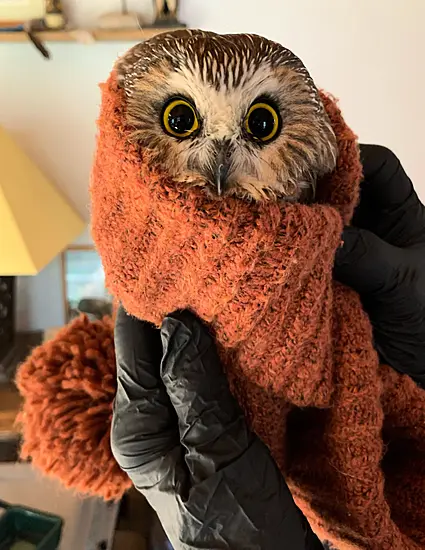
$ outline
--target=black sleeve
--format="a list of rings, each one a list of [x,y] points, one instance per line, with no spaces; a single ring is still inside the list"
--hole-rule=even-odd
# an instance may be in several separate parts
[[[411,376],[416,383],[425,388],[425,208],[419,199],[410,180],[397,157],[387,148],[374,145],[361,145],[361,154],[364,170],[364,180],[361,185],[361,198],[353,219],[353,225],[344,229],[343,242],[336,255],[334,275],[341,282],[351,287],[360,294],[364,308],[372,324],[375,347],[379,354],[382,363],[389,365],[398,371]]]
[[[413,184],[396,155],[389,149],[382,146],[361,144],[360,149],[364,178],[361,184],[361,192],[360,201],[353,218],[353,225],[359,228],[368,230],[389,244],[403,248],[414,246],[425,242],[425,208],[416,193]]]

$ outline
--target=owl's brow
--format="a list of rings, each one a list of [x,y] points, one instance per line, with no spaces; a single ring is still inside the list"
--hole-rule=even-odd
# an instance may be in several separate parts
[[[273,68],[285,66],[289,67],[301,76],[308,87],[311,100],[316,106],[318,111],[322,110],[322,103],[317,89],[312,78],[303,63],[293,52],[279,44],[255,35],[246,34],[232,35],[219,35],[214,33],[196,30],[181,30],[159,35],[149,40],[138,44],[129,50],[117,63],[118,78],[127,96],[132,96],[138,80],[147,72],[157,65],[166,63],[173,71],[189,65],[197,65],[207,81],[217,87],[223,83],[228,86],[230,77],[233,88],[240,85],[246,69],[254,70],[266,62]]]

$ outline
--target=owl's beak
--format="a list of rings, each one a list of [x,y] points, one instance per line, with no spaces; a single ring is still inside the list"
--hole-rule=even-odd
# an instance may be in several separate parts
[[[217,193],[220,197],[226,189],[227,182],[227,178],[229,171],[229,154],[230,144],[228,141],[224,141],[217,144],[217,154],[215,164],[214,175]]]
[[[215,176],[215,181],[217,189],[217,192],[218,196],[221,196],[226,184],[226,168],[224,164],[219,164],[216,169]]]

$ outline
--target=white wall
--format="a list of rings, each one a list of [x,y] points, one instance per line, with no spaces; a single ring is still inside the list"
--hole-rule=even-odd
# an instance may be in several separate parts
[[[423,164],[425,113],[425,0],[268,0],[181,0],[180,18],[190,26],[222,32],[255,32],[282,43],[298,54],[308,67],[317,84],[339,97],[346,119],[363,141],[381,143],[390,147],[398,154],[421,195],[425,201],[425,171]],[[54,59],[46,63],[30,45],[0,44],[0,122],[14,134],[21,144],[69,197],[83,215],[89,217],[87,187],[93,148],[99,97],[97,84],[106,77],[117,55],[131,44],[97,44],[89,46],[74,44],[49,45]],[[27,302],[19,308],[19,327],[44,327],[61,323],[62,305],[58,265],[56,261],[36,278],[20,280],[20,287],[25,290]],[[79,23],[93,24],[100,13],[115,8],[116,0],[71,0],[71,12]],[[132,6],[149,5],[141,0],[132,0]]]

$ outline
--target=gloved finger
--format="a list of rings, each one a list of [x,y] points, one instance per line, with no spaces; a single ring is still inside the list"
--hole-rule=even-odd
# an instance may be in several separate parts
[[[177,419],[160,376],[160,367],[162,356],[162,349],[160,331],[151,325],[128,315],[121,306],[117,313],[115,332],[115,345],[117,369],[117,391],[114,404],[111,434],[111,444],[113,453],[121,468],[128,472],[141,467],[163,457],[179,443]]]
[[[411,181],[404,170],[397,156],[389,149],[383,146],[377,145],[362,144],[360,147],[360,154],[363,167],[363,173],[367,189],[376,207],[378,207],[383,210],[393,209],[403,204],[413,191],[413,186]]]
[[[366,230],[353,227],[345,227],[342,238],[344,244],[337,251],[335,259],[334,278],[352,288],[362,295],[388,291],[398,284],[398,276],[402,269],[403,261],[403,251],[387,243],[374,234]]]
[[[396,155],[390,150],[384,147],[375,145],[361,145],[360,149],[364,175],[364,180],[361,185],[360,201],[353,218],[353,225],[371,231],[389,243],[401,247],[409,247],[420,243],[425,244],[425,208],[419,199],[409,178]]]
[[[195,483],[201,482],[212,475],[224,465],[231,463],[249,447],[253,440],[253,436],[247,426],[242,412],[232,395],[212,338],[205,326],[192,314],[186,311],[173,314],[164,319],[161,330],[164,353],[161,369],[161,375],[169,396],[178,416],[181,442],[187,450],[185,460]]]

